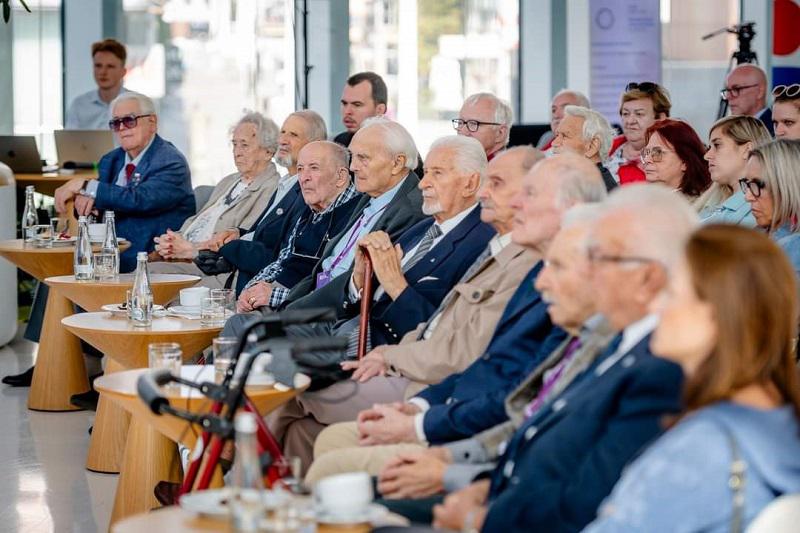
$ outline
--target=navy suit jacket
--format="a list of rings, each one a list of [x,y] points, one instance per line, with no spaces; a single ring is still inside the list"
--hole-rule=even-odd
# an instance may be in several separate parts
[[[544,263],[538,262],[526,276],[508,303],[484,354],[461,373],[451,375],[440,383],[431,386],[420,392],[417,396],[427,401],[430,407],[424,416],[424,432],[429,443],[437,444],[466,438],[508,420],[504,402],[506,395],[514,389],[525,376],[527,369],[533,368],[546,358],[566,337],[566,333],[552,325],[544,302],[533,284]]]
[[[416,328],[418,324],[427,320],[438,307],[442,300],[486,247],[495,233],[494,229],[480,220],[480,207],[475,207],[463,220],[422,257],[405,275],[408,286],[394,301],[385,293],[372,304],[370,312],[370,325],[372,345],[397,344],[405,333]],[[405,251],[409,251],[420,241],[433,223],[433,219],[429,218],[414,225],[395,242]],[[354,317],[360,313],[360,302],[351,305],[344,289],[340,295],[344,317]],[[372,286],[379,287],[376,280]]]
[[[770,107],[767,107],[765,111],[760,115],[757,118],[763,122],[766,127],[769,131],[770,135],[774,138],[775,134],[774,133],[774,128],[772,116],[772,111]]]
[[[120,254],[120,271],[127,272],[135,269],[137,252],[144,251],[151,252],[154,248],[154,237],[164,234],[167,229],[178,230],[186,219],[195,213],[196,207],[191,182],[190,171],[186,160],[173,144],[156,135],[134,171],[141,177],[133,180],[125,187],[114,185],[125,161],[125,150],[117,148],[105,155],[98,164],[98,183],[94,206],[100,210],[114,210],[117,235],[131,241],[131,247]]]
[[[523,530],[557,532],[580,531],[595,518],[597,508],[618,480],[624,466],[645,446],[663,432],[663,416],[680,413],[683,373],[679,365],[651,355],[649,348],[650,336],[646,337],[609,367],[606,362],[617,348],[619,336],[604,354],[564,391],[536,413],[518,429],[492,475],[489,510],[483,527],[484,531],[514,531]]]
[[[239,271],[237,278],[237,292],[265,266],[274,261],[296,222],[300,218],[307,208],[300,191],[299,181],[289,190],[271,212],[264,218],[264,213],[275,198],[275,193],[265,208],[254,227],[246,230],[240,230],[241,234],[254,232],[252,241],[237,239],[229,242],[219,249],[219,253]]]

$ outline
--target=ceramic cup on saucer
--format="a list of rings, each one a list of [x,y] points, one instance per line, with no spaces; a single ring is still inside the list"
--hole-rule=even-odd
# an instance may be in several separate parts
[[[191,287],[180,290],[179,297],[181,306],[200,308],[202,300],[209,296],[210,289],[206,287]]]
[[[365,472],[354,472],[326,477],[318,482],[314,489],[314,497],[318,508],[323,514],[346,519],[351,517],[356,521],[366,513],[373,498],[373,490],[370,476]]]

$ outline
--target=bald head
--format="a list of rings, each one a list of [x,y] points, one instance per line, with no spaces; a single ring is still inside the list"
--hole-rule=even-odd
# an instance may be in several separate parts
[[[478,195],[481,205],[481,220],[486,223],[492,225],[499,235],[504,235],[512,230],[515,211],[512,207],[512,201],[520,195],[522,191],[523,178],[536,162],[544,157],[542,152],[530,146],[517,146],[500,152],[488,163],[485,181]]]
[[[739,114],[751,116],[756,116],[758,112],[766,107],[767,85],[767,80],[765,72],[758,65],[744,64],[736,67],[729,73],[726,80],[727,100],[732,114]]]

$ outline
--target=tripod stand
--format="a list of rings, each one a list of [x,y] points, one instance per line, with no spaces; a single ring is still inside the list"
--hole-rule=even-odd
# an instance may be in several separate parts
[[[719,29],[703,36],[701,40],[707,40],[721,34],[728,33],[732,33],[737,35],[738,49],[732,53],[723,83],[723,87],[725,87],[727,76],[733,69],[737,65],[750,63],[753,64],[758,64],[757,54],[752,50],[751,45],[752,40],[756,34],[754,30],[755,22],[749,22]],[[724,117],[727,112],[728,106],[727,100],[721,95],[716,119]]]

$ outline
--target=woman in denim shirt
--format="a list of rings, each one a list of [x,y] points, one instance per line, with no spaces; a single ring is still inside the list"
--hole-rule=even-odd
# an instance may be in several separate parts
[[[682,365],[686,378],[684,389],[685,414],[626,469],[610,496],[601,505],[598,517],[584,532],[718,532],[741,531],[778,495],[800,492],[800,386],[795,365],[798,308],[797,285],[791,265],[775,243],[762,234],[732,225],[711,225],[698,229],[687,244],[684,260],[672,272],[669,288],[659,311],[661,321],[650,342],[653,353]],[[734,461],[744,463],[742,490],[737,494],[730,486]],[[743,495],[743,504],[735,504],[735,496]]]
[[[745,177],[739,181],[747,201],[751,206],[753,215],[759,227],[765,230],[781,247],[788,256],[796,272],[800,277],[800,199],[800,141],[780,139],[754,149],[751,153],[746,168]]]
[[[729,223],[752,227],[756,227],[756,222],[751,213],[751,209],[738,185],[738,180],[744,176],[745,168],[750,152],[754,147],[772,141],[768,131],[761,121],[753,117],[742,115],[734,115],[719,120],[712,127],[709,133],[709,148],[705,155],[713,184],[694,204],[699,213],[702,224],[717,223]]]

